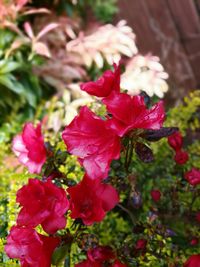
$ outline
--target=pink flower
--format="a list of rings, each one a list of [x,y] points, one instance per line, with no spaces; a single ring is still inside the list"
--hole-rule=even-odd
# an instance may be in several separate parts
[[[112,118],[108,122],[109,127],[113,129],[119,136],[123,136],[130,131],[134,129],[152,129],[156,130],[161,128],[163,124],[165,116],[163,105],[163,102],[161,101],[156,104],[150,109],[147,108],[145,104],[143,96],[130,96],[124,93],[117,93],[113,92],[108,98],[103,99],[103,102],[107,107],[108,112],[112,114]]]
[[[111,161],[114,159],[118,159],[120,155],[120,141],[119,137],[114,134],[111,130],[106,128],[106,122],[97,116],[85,106],[81,108],[79,115],[75,117],[73,121],[67,126],[63,132],[62,137],[67,147],[68,151],[74,155],[78,156],[80,162],[84,167],[88,175],[92,179],[103,178],[107,177],[110,166]]]
[[[69,202],[66,193],[64,189],[58,187],[49,180],[47,182],[43,182],[37,179],[29,179],[28,185],[23,186],[17,193],[17,201],[22,207],[19,213],[17,220],[18,225],[28,226],[31,227],[35,227],[40,224],[46,232],[50,234],[54,234],[58,229],[63,229],[66,225],[66,220],[64,215],[69,207]]]
[[[103,75],[97,81],[93,82],[92,81],[84,83],[80,85],[81,89],[82,90],[87,92],[88,94],[93,95],[99,97],[107,97],[112,91],[116,91],[119,92],[120,90],[120,65],[118,65],[114,64],[114,72],[113,72],[110,70],[105,71]]]
[[[171,147],[176,151],[180,150],[182,148],[183,142],[183,138],[180,132],[178,131],[176,132],[170,136],[168,138],[168,142]]]
[[[70,196],[70,201],[71,217],[74,219],[78,218],[82,219],[83,223],[86,225],[90,225],[94,223],[94,222],[98,222],[102,221],[108,211],[114,208],[114,206],[119,202],[119,197],[117,192],[114,187],[110,185],[101,183],[97,180],[95,181],[90,179],[85,175],[82,181],[78,184],[67,189]]]
[[[111,248],[107,246],[99,246],[89,250],[87,253],[87,259],[84,261],[80,263],[75,265],[75,267],[101,267],[105,265],[105,266],[118,267],[126,267],[126,265],[122,263],[117,259],[115,254]]]
[[[141,239],[137,240],[136,244],[135,249],[140,250],[144,250],[145,249],[147,244],[147,240],[145,239]]]
[[[154,201],[157,202],[160,200],[161,196],[161,192],[158,190],[152,190],[151,192],[151,196]]]
[[[29,0],[18,0],[16,1],[17,3],[17,8],[20,10],[23,6],[27,4]]]
[[[196,254],[198,255],[194,255],[190,256],[190,257],[185,263],[183,267],[200,267],[200,254]]]
[[[175,155],[174,160],[175,160],[177,164],[182,165],[186,163],[188,161],[189,157],[188,153],[185,151],[181,150],[177,150]]]
[[[45,149],[43,137],[41,131],[41,124],[38,124],[36,128],[35,129],[32,123],[26,123],[24,126],[22,134],[18,135],[13,139],[12,148],[13,151],[18,158],[21,163],[28,167],[29,172],[32,173],[40,173],[43,165],[45,163],[46,159],[46,149]]]
[[[185,178],[192,186],[196,186],[196,185],[200,184],[200,170],[195,168],[192,168],[191,170],[185,173]]]
[[[56,237],[48,237],[37,233],[35,230],[28,227],[13,226],[10,231],[10,233],[7,238],[7,243],[5,247],[5,251],[10,258],[14,258],[19,259],[22,267],[51,267],[51,257],[54,250],[60,243],[60,239]]]

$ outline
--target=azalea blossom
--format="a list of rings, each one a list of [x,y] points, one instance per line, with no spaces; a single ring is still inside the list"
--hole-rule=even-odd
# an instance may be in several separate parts
[[[60,243],[60,239],[57,237],[48,237],[37,233],[34,229],[28,227],[14,226],[10,229],[10,233],[7,238],[7,243],[5,246],[5,251],[10,258],[20,259],[21,267],[51,267],[51,257],[54,250]]]
[[[182,165],[186,163],[188,161],[189,157],[188,153],[187,152],[182,150],[180,150],[176,151],[176,153],[174,159],[175,160],[177,164]]]
[[[66,193],[64,189],[58,187],[49,180],[47,182],[43,182],[37,179],[29,179],[28,185],[23,186],[22,188],[18,190],[16,200],[20,205],[22,207],[19,213],[17,220],[18,225],[25,226],[35,227],[40,224],[46,232],[50,234],[54,234],[58,229],[63,229],[66,225],[66,220],[64,215],[69,207],[69,202]]]
[[[140,96],[134,96],[132,97],[124,93],[117,93],[113,92],[109,97],[103,99],[103,102],[106,106],[108,111],[113,117],[107,122],[108,126],[112,129],[121,137],[130,131],[134,129],[152,129],[156,130],[161,128],[163,124],[165,116],[163,102],[161,101],[156,104],[150,109],[147,108],[144,101],[144,97]]]
[[[126,267],[128,266],[124,264],[118,260],[115,260],[115,261],[112,266],[113,267]]]
[[[187,152],[182,149],[183,143],[183,138],[182,134],[178,131],[168,137],[168,143],[170,146],[175,152],[175,154],[174,159],[177,164],[182,165],[186,163],[189,159],[189,156]]]
[[[186,261],[183,267],[200,267],[200,254],[198,254],[190,256],[188,260]]]
[[[194,246],[198,244],[199,243],[199,239],[198,238],[194,238],[190,241],[190,245]]]
[[[196,168],[192,168],[191,170],[185,173],[185,178],[192,186],[196,186],[196,185],[200,184],[200,170]]]
[[[75,219],[80,218],[85,225],[91,225],[95,222],[99,222],[103,220],[107,212],[115,207],[115,206],[119,201],[119,197],[117,192],[115,188],[110,185],[101,183],[99,180],[93,180],[89,179],[87,175],[85,175],[82,181],[76,185],[69,188],[67,190],[70,196],[70,200],[71,218]]]
[[[106,122],[97,116],[85,106],[80,109],[80,114],[74,118],[74,120],[63,130],[62,137],[67,147],[67,150],[72,154],[78,156],[80,162],[85,169],[88,175],[92,179],[102,179],[107,177],[110,168],[110,164],[113,159],[118,159],[120,155],[120,138],[111,130],[106,127]]]
[[[161,196],[161,192],[158,190],[152,190],[151,192],[151,196],[154,201],[157,202],[160,200]]]
[[[18,158],[21,163],[28,167],[29,172],[32,173],[40,173],[43,165],[45,163],[46,159],[46,149],[44,144],[44,140],[41,131],[41,124],[39,123],[35,129],[32,123],[26,123],[23,129],[22,134],[18,135],[13,139],[12,148],[13,151]]]
[[[96,261],[103,262],[107,260],[113,259],[115,258],[115,254],[112,249],[111,247],[107,246],[99,246],[97,247],[96,247],[87,251],[87,255],[90,261],[94,262]]]
[[[171,147],[176,151],[180,150],[182,148],[183,142],[183,138],[180,132],[178,131],[174,133],[168,137],[168,143],[170,146]]]
[[[145,239],[140,239],[138,240],[137,241],[135,247],[136,250],[144,250],[146,248],[147,244],[147,240]]]
[[[114,64],[114,72],[113,72],[110,70],[105,71],[101,77],[96,81],[94,82],[92,81],[84,83],[80,85],[81,90],[86,91],[88,94],[93,95],[99,97],[107,97],[112,91],[116,91],[119,92],[120,90],[120,65],[118,65]]]
[[[87,251],[87,259],[82,262],[75,265],[75,267],[101,267],[105,265],[106,267],[108,263],[109,265],[107,266],[114,267],[126,267],[126,265],[121,262],[117,259],[115,254],[113,250],[110,247],[106,246],[99,246],[97,247],[96,247]]]

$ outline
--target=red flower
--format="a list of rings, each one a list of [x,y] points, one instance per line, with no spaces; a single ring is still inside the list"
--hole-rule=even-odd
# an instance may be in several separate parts
[[[171,147],[175,150],[175,155],[174,160],[175,160],[177,164],[183,165],[184,164],[188,161],[189,157],[188,153],[187,152],[182,150],[183,140],[183,138],[180,132],[175,132],[175,133],[168,137],[168,142]]]
[[[107,260],[114,259],[115,257],[115,255],[112,249],[108,246],[100,246],[96,247],[92,249],[90,249],[87,253],[88,259],[93,262],[97,261],[100,262],[109,261]]]
[[[151,192],[151,196],[154,201],[157,202],[160,200],[161,196],[161,192],[158,190],[152,190]]]
[[[196,254],[198,255],[194,255],[190,256],[190,257],[185,263],[183,267],[200,267],[200,254]]]
[[[83,179],[80,183],[75,186],[68,188],[68,192],[70,196],[70,208],[72,212],[71,215],[72,219],[81,218],[85,225],[90,225],[94,223],[94,222],[98,222],[102,221],[105,216],[107,211],[111,210],[119,201],[119,197],[117,192],[113,186],[106,184],[102,184],[97,180],[95,181],[90,179],[85,175]]]
[[[191,245],[194,246],[198,244],[199,242],[198,238],[193,238],[190,242]]]
[[[160,129],[163,123],[165,115],[164,113],[163,102],[161,101],[154,105],[151,109],[147,109],[144,100],[143,96],[134,96],[132,97],[124,93],[117,93],[113,92],[109,97],[104,99],[103,102],[107,107],[108,112],[111,113],[113,117],[108,121],[108,125],[120,136],[124,136],[128,131],[135,129]]]
[[[175,160],[177,164],[182,165],[186,163],[188,161],[189,157],[187,152],[182,150],[177,150],[175,155],[174,160]]]
[[[180,150],[182,148],[183,142],[183,138],[180,132],[178,131],[176,132],[170,136],[168,138],[168,142],[171,147],[176,151]]]
[[[45,149],[43,137],[41,131],[41,124],[38,124],[36,128],[35,129],[32,123],[26,123],[23,129],[23,131],[21,135],[17,135],[13,140],[12,149],[13,151],[16,155],[21,163],[28,167],[29,172],[32,173],[40,173],[43,165],[45,163],[46,159],[46,149]]]
[[[137,240],[136,244],[135,249],[140,250],[144,250],[145,249],[147,244],[147,240],[145,239],[141,239]]]
[[[86,170],[87,174],[91,179],[102,178],[106,178],[109,170],[111,161],[114,159],[118,159],[120,155],[120,139],[111,130],[106,128],[106,122],[97,116],[85,106],[80,110],[80,114],[76,116],[69,126],[67,126],[63,132],[62,137],[66,145],[69,152],[79,157],[79,160]]]
[[[200,170],[195,168],[192,168],[191,170],[185,173],[185,178],[192,186],[196,186],[196,185],[200,184]]]
[[[69,202],[67,198],[65,190],[54,185],[51,180],[46,181],[48,182],[43,182],[37,179],[29,179],[28,185],[23,186],[17,193],[17,201],[22,207],[17,219],[17,223],[20,225],[26,225],[24,226],[34,227],[41,224],[43,228],[47,233],[51,234],[55,233],[59,229],[64,228],[66,224],[66,220],[64,216],[69,207]]]
[[[116,260],[112,266],[113,267],[126,267],[128,266],[122,263],[118,260]]]
[[[115,254],[111,248],[106,246],[100,246],[89,250],[87,253],[87,260],[75,265],[75,267],[100,267],[104,266],[104,262],[106,267],[107,265],[106,263],[110,263],[108,266],[115,267],[125,267],[127,266],[123,264],[117,259]],[[113,262],[112,265],[111,264],[111,262]],[[114,259],[114,263],[113,261]]]
[[[35,230],[27,227],[13,226],[10,231],[10,233],[7,238],[7,243],[5,247],[5,251],[10,258],[14,258],[19,259],[22,267],[51,267],[51,257],[54,250],[60,242],[59,238],[53,237],[49,237],[42,235],[38,234]]]
[[[114,64],[114,68],[115,68],[114,72],[113,72],[110,70],[105,71],[103,75],[97,81],[93,82],[92,81],[84,83],[80,85],[81,90],[85,91],[91,95],[93,95],[99,97],[107,97],[112,91],[116,91],[119,92],[120,90],[120,65],[116,66],[118,65]]]
[[[86,260],[85,260],[77,264],[75,264],[75,267],[102,267],[102,264],[98,262],[92,262],[88,259]]]

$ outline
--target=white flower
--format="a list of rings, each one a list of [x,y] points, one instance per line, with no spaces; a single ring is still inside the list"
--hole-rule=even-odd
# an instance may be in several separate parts
[[[159,98],[163,98],[165,93],[168,91],[168,85],[166,81],[168,74],[164,70],[163,66],[162,66],[158,57],[149,54],[145,56],[138,54],[131,59],[126,66],[126,70],[123,74],[121,78],[121,88],[128,90],[129,95],[136,95],[143,91],[147,93],[151,97],[156,94]]]

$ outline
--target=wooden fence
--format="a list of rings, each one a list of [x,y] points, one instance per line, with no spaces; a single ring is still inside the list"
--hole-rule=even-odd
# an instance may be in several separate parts
[[[170,81],[171,85],[174,89],[174,97],[177,97],[177,92],[180,93],[180,91],[175,88],[180,87],[185,88],[181,92],[183,94],[191,89],[200,87],[200,0],[119,0],[119,13],[116,20],[125,19],[135,32],[137,37],[137,44],[140,50],[144,54],[150,52],[160,57],[163,64],[170,76]]]

